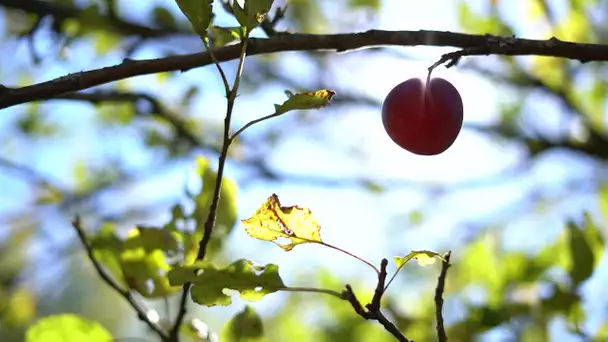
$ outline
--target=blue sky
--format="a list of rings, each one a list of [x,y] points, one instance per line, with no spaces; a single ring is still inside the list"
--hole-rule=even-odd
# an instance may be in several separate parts
[[[322,225],[322,237],[328,242],[375,261],[414,249],[454,249],[457,257],[459,245],[472,231],[489,223],[509,226],[504,243],[508,246],[531,250],[549,241],[560,231],[564,218],[572,215],[579,217],[581,208],[597,211],[594,193],[574,194],[545,214],[521,215],[533,211],[526,188],[554,189],[556,182],[574,178],[586,179],[596,172],[596,166],[559,153],[546,157],[526,177],[506,177],[489,187],[476,187],[437,199],[424,190],[425,185],[447,185],[482,179],[510,167],[522,157],[521,151],[515,147],[489,141],[486,137],[465,129],[447,153],[433,157],[422,157],[409,154],[392,143],[382,128],[379,108],[347,108],[336,110],[330,108],[312,113],[325,119],[313,134],[323,139],[311,139],[308,128],[279,126],[287,120],[281,118],[255,126],[244,134],[254,136],[272,127],[295,131],[269,158],[277,169],[288,174],[317,174],[340,177],[353,176],[409,181],[413,186],[394,185],[385,195],[374,195],[355,188],[338,189],[318,187],[313,184],[290,185],[256,181],[239,192],[239,215],[245,219],[273,192],[278,194],[285,205],[297,204],[311,208]],[[94,126],[95,110],[89,105],[56,101],[44,105],[44,111],[55,121],[78,128],[66,139],[29,146],[19,139],[7,139],[11,132],[0,133],[0,153],[7,158],[35,167],[70,186],[73,160],[83,158],[102,164],[108,154],[118,157],[133,168],[141,167],[158,158],[158,154],[142,150],[142,145],[134,137],[135,131],[100,137]],[[395,50],[416,57],[415,61],[391,56],[362,57],[362,53],[339,54],[331,58],[332,72],[326,78],[328,83],[362,92],[381,101],[391,88],[406,79],[426,75],[426,68],[451,48],[417,47]],[[250,258],[261,263],[278,262],[288,284],[305,286],[289,280],[300,271],[325,266],[343,276],[369,276],[370,285],[374,281],[372,272],[354,260],[318,246],[300,246],[287,254],[271,244],[253,240],[238,226],[231,238],[230,249],[235,258]],[[386,0],[375,24],[356,29],[460,31],[456,1],[431,0],[411,2]],[[204,92],[196,101],[199,108],[211,109],[191,114],[216,124],[221,123],[225,102],[216,69],[210,67],[192,70],[160,84],[154,74],[124,81],[122,85],[158,94],[173,107],[189,84],[203,84]],[[66,52],[67,60],[59,63],[51,57],[38,68],[31,65],[26,44],[5,43],[14,46],[14,57],[0,61],[0,74],[6,84],[18,84],[21,71],[32,69],[37,79],[24,82],[43,81],[69,73],[111,65],[121,61],[119,53],[98,57],[91,46],[81,42]],[[461,93],[465,110],[465,124],[490,124],[497,119],[501,102],[516,101],[518,94],[470,73],[441,67],[433,73],[452,82]],[[180,196],[188,172],[193,170],[194,164],[183,163],[142,184],[103,198],[108,211],[144,201],[167,200]],[[274,104],[285,100],[282,87],[268,86],[253,94],[242,93],[236,106],[234,128],[271,112]],[[0,173],[0,225],[3,212],[9,212],[32,200],[32,194],[24,184],[12,175]],[[554,129],[558,123],[560,107],[539,96],[530,106],[531,114],[540,116],[546,129]],[[281,72],[306,79],[309,71],[298,54],[287,54],[279,64]],[[66,218],[57,217],[48,225],[60,240],[73,233]],[[521,0],[504,7],[506,16],[512,20],[525,16],[525,1]],[[546,38],[543,26],[528,21],[521,33],[528,38]],[[0,115],[0,127],[5,127],[23,108],[14,106]],[[424,223],[412,228],[402,216],[420,209]],[[231,163],[226,173],[241,182],[247,181],[248,174]],[[139,52],[134,58],[152,58],[160,55],[158,48],[150,47]],[[261,310],[271,309],[279,299],[278,295],[255,305]],[[162,213],[157,217],[150,217],[147,223],[162,223],[167,214]],[[131,7],[134,17],[146,15],[142,8]],[[353,146],[360,150],[356,157],[343,152]],[[474,8],[483,8],[484,1],[470,1]],[[201,46],[188,46],[190,53],[199,50]],[[45,39],[39,39],[40,44],[51,46]],[[142,5],[146,2],[121,2]]]

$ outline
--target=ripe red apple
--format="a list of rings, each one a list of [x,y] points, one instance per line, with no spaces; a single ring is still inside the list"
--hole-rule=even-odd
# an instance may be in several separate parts
[[[460,132],[463,120],[463,105],[461,97],[457,89],[447,80],[440,78],[432,78],[428,84],[419,78],[413,78],[400,83],[389,92],[382,105],[382,119],[385,130],[391,139],[398,145],[404,149],[418,155],[436,155],[445,151],[453,144]]]

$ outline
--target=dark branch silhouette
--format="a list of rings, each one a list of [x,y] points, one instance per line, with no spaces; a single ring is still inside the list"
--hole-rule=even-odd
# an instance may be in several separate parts
[[[326,50],[341,52],[376,46],[449,46],[464,49],[441,57],[446,61],[453,57],[459,59],[465,56],[498,55],[529,55],[550,56],[578,60],[582,62],[597,61],[608,61],[608,45],[578,43],[561,41],[555,38],[547,40],[535,40],[487,35],[476,35],[438,31],[393,31],[372,30],[359,33],[324,35],[304,34],[292,34],[280,35],[270,38],[251,38],[247,52],[248,56],[291,51],[309,51]],[[49,99],[65,94],[136,76],[173,71],[184,71],[214,63],[209,52],[200,53],[145,60],[136,60],[126,59],[118,65],[66,75],[50,81],[19,88],[0,87],[0,109],[24,103]],[[214,53],[218,61],[223,62],[236,59],[239,55],[240,44],[215,49]]]
[[[67,19],[80,19],[84,12],[81,8],[53,3],[48,1],[36,0],[0,0],[0,6],[29,13],[35,14],[40,17],[52,17],[54,21],[61,22]],[[191,35],[189,31],[167,28],[155,28],[123,19],[119,18],[114,15],[103,15],[104,19],[108,20],[107,29],[119,33],[126,35],[134,35],[143,38],[157,38],[169,36],[170,35],[183,34]]]

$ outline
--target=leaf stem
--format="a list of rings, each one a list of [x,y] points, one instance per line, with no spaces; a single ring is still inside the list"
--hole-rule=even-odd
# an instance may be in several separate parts
[[[207,51],[208,51],[212,60],[214,64],[217,68],[220,75],[223,83],[226,95],[227,97],[230,91],[230,86],[226,75],[224,71],[214,53],[213,50],[209,44],[209,41],[207,37],[203,38],[203,42]]]
[[[398,268],[394,273],[388,282],[385,286],[384,288],[384,292],[386,291],[389,286],[395,278],[400,271],[405,265],[406,263],[401,264]]]
[[[199,244],[199,250],[197,254],[196,260],[204,260],[215,224],[220,197],[224,171],[229,148],[231,143],[230,129],[235,100],[238,94],[238,90],[246,56],[249,38],[249,32],[245,31],[242,38],[240,56],[234,83],[230,89],[226,75],[209,45],[207,40],[203,40],[214,62],[218,69],[224,84],[227,101],[226,112],[224,122],[223,142],[218,161],[217,179],[214,189],[213,196],[208,217],[205,222],[203,236]],[[188,282],[183,287],[182,295],[180,299],[180,309],[171,330],[170,341],[175,342],[179,341],[179,330],[187,310],[187,300],[192,283]]]
[[[235,141],[233,140],[244,131],[250,127],[256,124],[269,119],[277,117],[283,114],[284,113],[276,112],[275,113],[253,120],[249,122],[234,133],[231,138],[231,141]]]
[[[316,241],[315,242],[335,250],[341,252],[354,258],[364,263],[369,266],[378,274],[380,273],[380,270],[372,263],[360,257],[345,250],[330,244],[324,242],[320,242]]]
[[[317,288],[307,287],[293,287],[289,287],[281,288],[277,289],[280,291],[293,292],[309,292],[322,293],[330,295],[338,298],[344,300],[346,300],[345,296],[341,293],[340,292],[328,289]]]

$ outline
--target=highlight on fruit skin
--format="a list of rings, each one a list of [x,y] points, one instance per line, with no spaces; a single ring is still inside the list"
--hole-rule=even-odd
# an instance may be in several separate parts
[[[461,130],[463,121],[463,106],[462,99],[457,89],[448,81],[442,78],[431,78],[428,84],[420,78],[411,78],[395,86],[387,95],[382,106],[382,120],[384,128],[392,141],[402,148],[414,154],[428,156],[441,154],[453,145]]]

